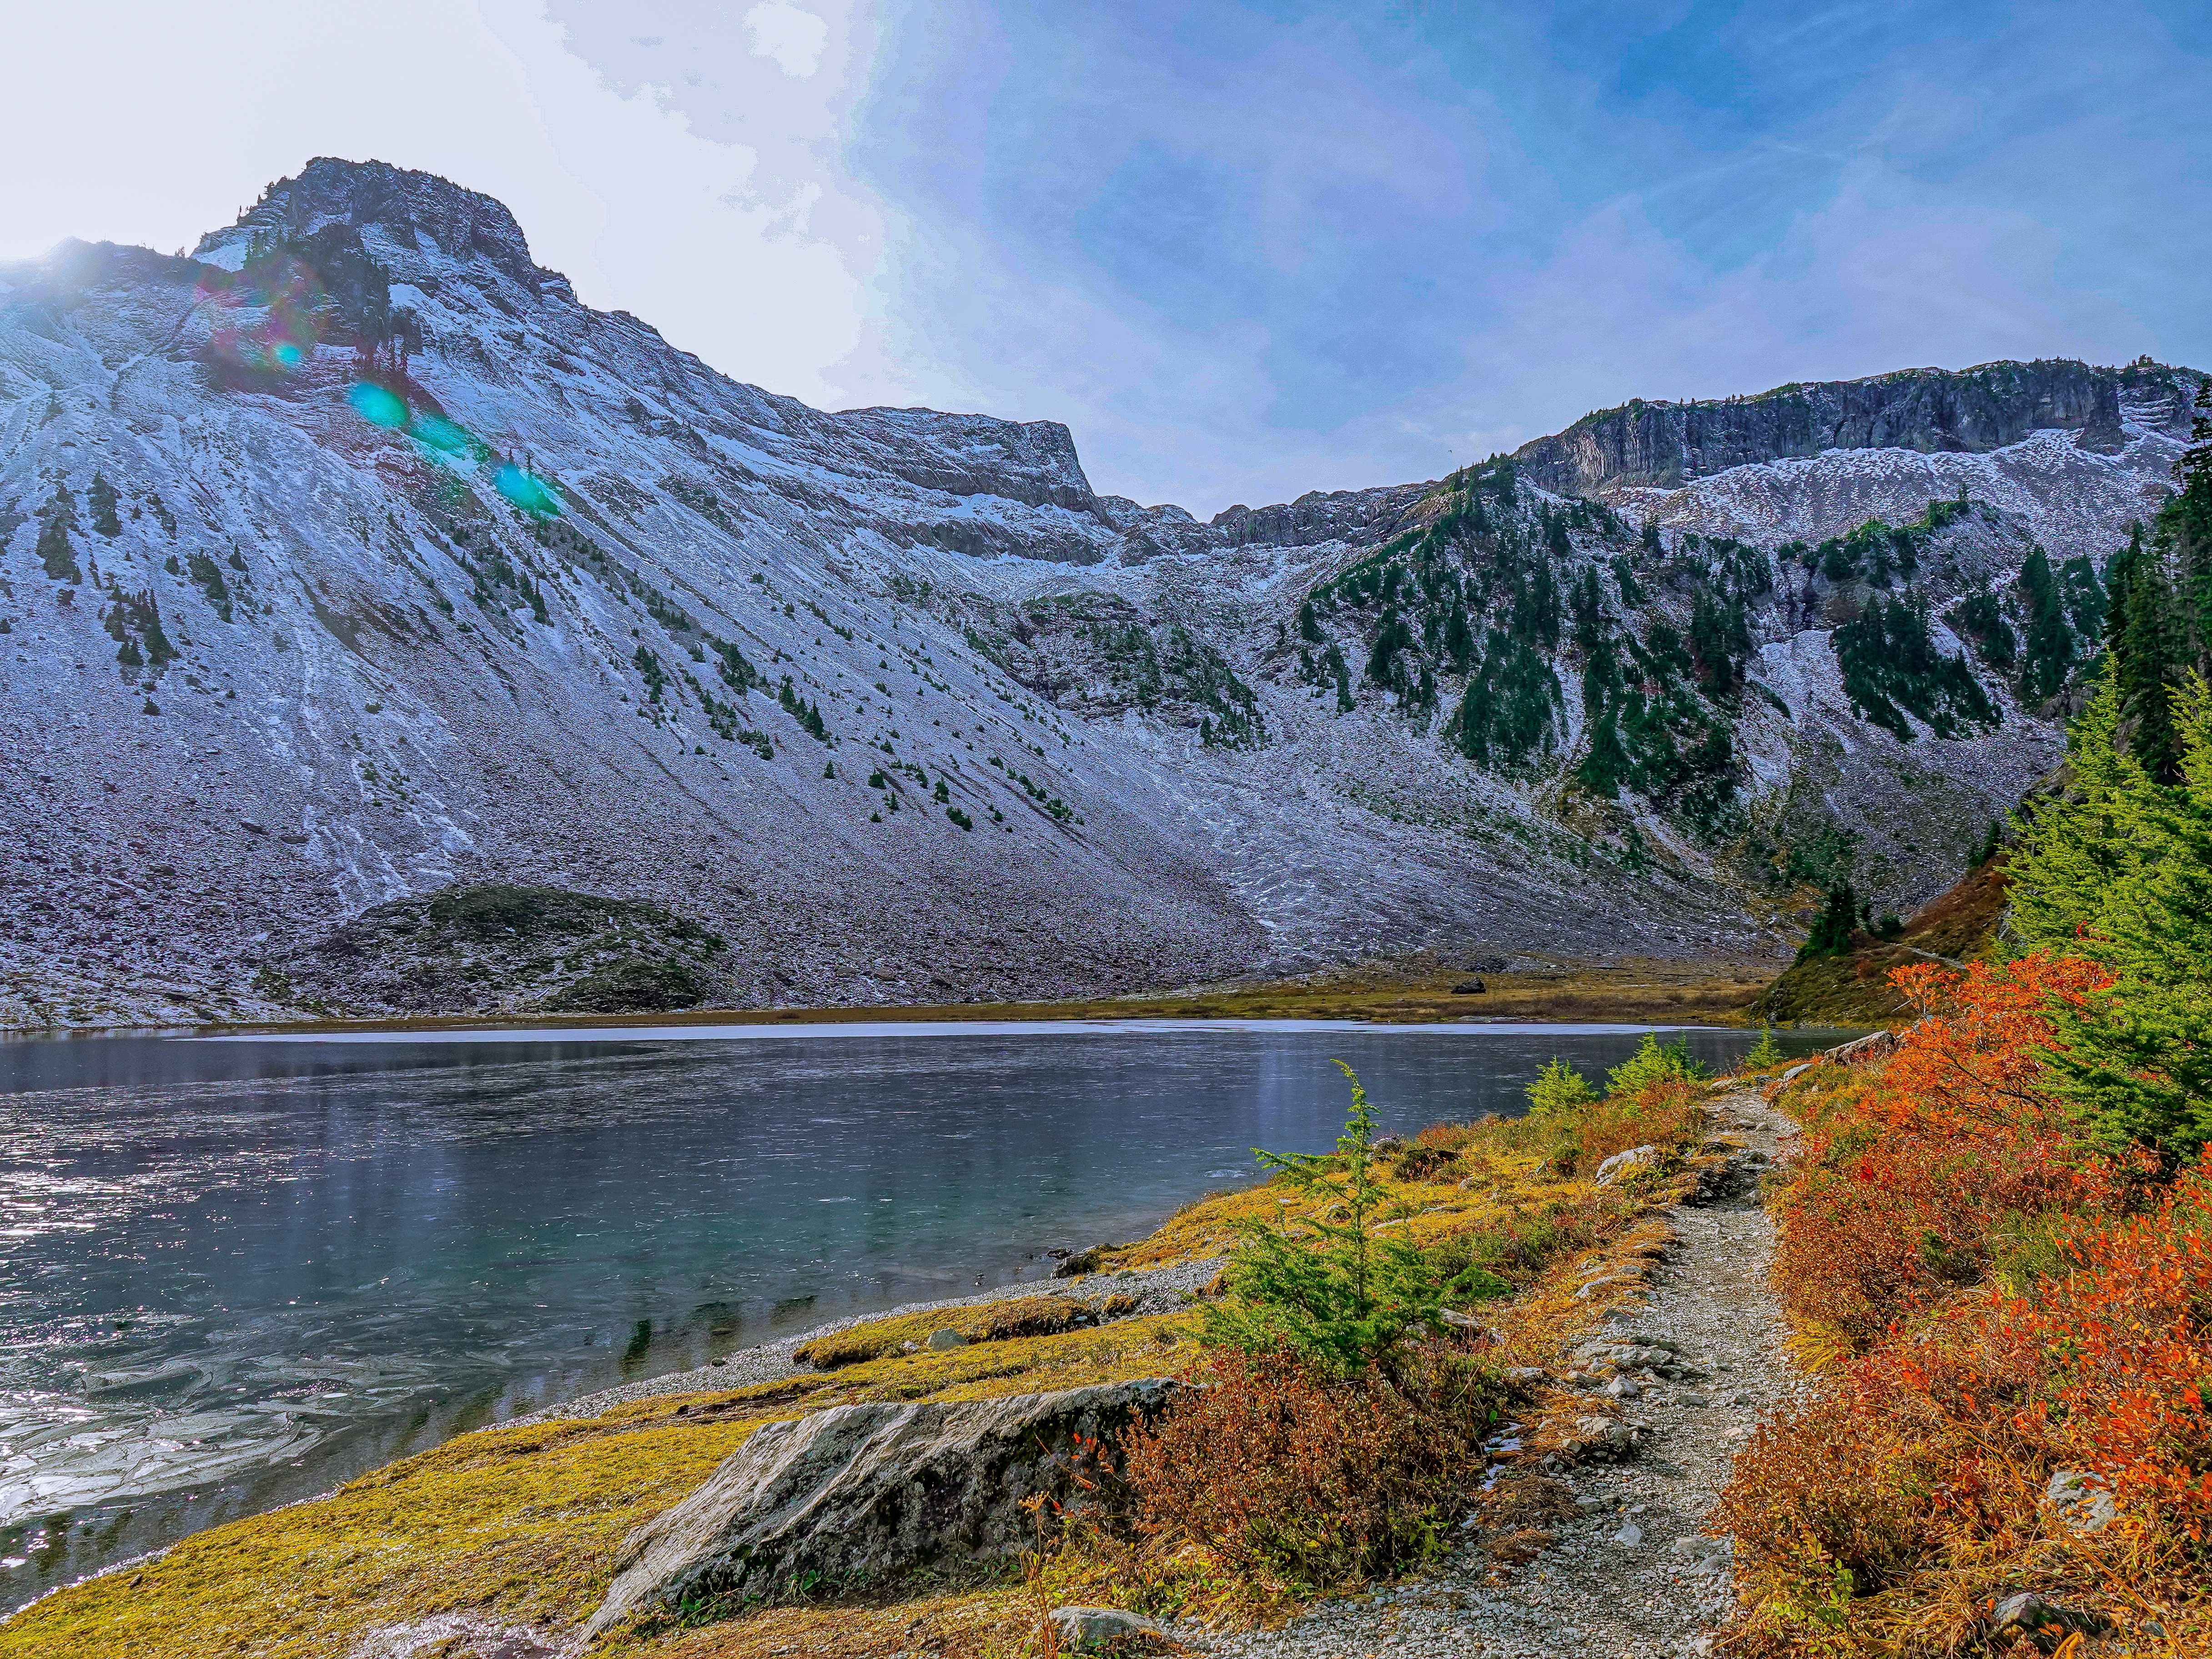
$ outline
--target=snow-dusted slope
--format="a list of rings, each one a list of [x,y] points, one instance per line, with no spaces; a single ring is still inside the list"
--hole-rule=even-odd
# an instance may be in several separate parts
[[[583,307],[496,203],[421,173],[318,161],[186,258],[78,244],[0,278],[0,1022],[167,1020],[278,1008],[284,960],[368,905],[462,881],[537,882],[653,901],[721,933],[742,1000],[880,1001],[1039,995],[1206,980],[1426,945],[1466,953],[1772,951],[1725,858],[1632,799],[1601,825],[1559,796],[1558,766],[1508,775],[1475,763],[1353,665],[1351,712],[1293,670],[1289,629],[1310,587],[1439,509],[1425,485],[1327,495],[1214,520],[1093,494],[1065,428],[919,410],[823,412],[727,380],[630,317]],[[1775,599],[1759,611],[1778,705],[1745,716],[1744,799],[1803,803],[1907,750],[1838,706],[1833,655]],[[1834,502],[1952,494],[1905,475],[1879,488],[1819,457],[1701,480],[1658,503],[1668,522],[1799,535]],[[2006,467],[2032,523],[2104,526],[2156,460],[2140,435],[2120,455],[2039,460],[2041,435],[1994,455],[1912,459]],[[2015,717],[1993,735],[1910,749],[1964,839],[2050,757],[2051,728]],[[1630,824],[1648,827],[1654,856],[1614,857]],[[1569,563],[1611,556],[1578,530]]]

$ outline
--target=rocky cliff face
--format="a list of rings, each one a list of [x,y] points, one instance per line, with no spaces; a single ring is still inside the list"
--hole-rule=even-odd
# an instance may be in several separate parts
[[[1965,370],[1912,369],[1859,380],[1785,386],[1755,396],[1706,403],[1635,402],[1585,416],[1563,433],[1525,444],[1514,458],[1529,480],[1555,492],[1601,495],[1624,486],[1668,489],[1732,468],[1839,451],[1901,450],[1924,453],[1988,453],[2043,432],[2072,433],[2076,448],[2114,454],[2125,445],[2122,399],[2173,407],[2181,377],[2164,366],[2144,364],[2118,370],[2051,361],[1987,364]],[[2158,424],[2170,437],[2186,437],[2186,422],[2173,412]]]
[[[633,900],[719,941],[700,982],[738,1002],[883,1002],[1098,992],[1308,968],[1373,951],[1756,953],[1785,949],[1790,890],[1845,864],[1892,903],[1935,891],[2059,743],[2016,664],[1984,659],[1943,617],[1978,594],[2006,615],[2039,539],[2054,567],[2108,552],[2127,504],[2154,500],[2187,419],[2189,385],[2171,371],[1977,370],[1972,392],[1850,394],[1805,431],[1915,441],[1936,426],[1996,449],[1857,448],[1752,461],[1665,489],[1597,468],[1577,496],[1534,465],[1196,518],[1093,493],[1065,428],[922,410],[823,412],[721,377],[634,318],[583,307],[496,203],[422,173],[322,161],[184,258],[77,244],[0,279],[0,1023],[179,1020],[283,1012],[349,918],[484,883]],[[331,974],[316,994],[339,1006],[399,1006],[374,974]],[[522,977],[542,988],[598,971],[570,952]],[[1904,682],[1866,669],[1899,641],[1923,653]],[[1666,477],[1663,446],[1621,441],[1644,473]],[[2104,386],[2116,386],[2119,449],[2099,423]],[[484,969],[476,939],[437,971]],[[1851,537],[1871,511],[1898,529]]]

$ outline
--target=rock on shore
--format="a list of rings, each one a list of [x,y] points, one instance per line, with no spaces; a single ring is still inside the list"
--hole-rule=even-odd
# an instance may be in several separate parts
[[[633,1613],[697,1599],[772,1594],[811,1577],[847,1583],[890,1577],[932,1564],[988,1559],[1014,1553],[1035,1537],[1023,1500],[1038,1494],[1070,1501],[1080,1441],[1112,1444],[1127,1428],[1160,1410],[1182,1384],[1156,1378],[988,1401],[847,1406],[763,1428],[689,1497],[624,1539],[610,1593],[586,1627],[588,1639]]]

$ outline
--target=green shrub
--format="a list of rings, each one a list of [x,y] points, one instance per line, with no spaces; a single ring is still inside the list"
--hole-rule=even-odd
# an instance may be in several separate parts
[[[1686,1038],[1662,1046],[1655,1032],[1647,1032],[1636,1053],[1629,1060],[1607,1073],[1607,1097],[1623,1100],[1635,1096],[1652,1084],[1674,1082],[1695,1082],[1710,1075],[1709,1069],[1690,1057]]]
[[[1555,1055],[1542,1069],[1527,1090],[1532,1115],[1540,1118],[1550,1117],[1591,1102],[1597,1097],[1589,1080],[1569,1064]]]

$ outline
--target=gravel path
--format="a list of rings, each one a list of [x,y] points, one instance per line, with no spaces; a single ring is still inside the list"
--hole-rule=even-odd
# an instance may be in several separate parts
[[[1659,1659],[1706,1651],[1705,1632],[1733,1607],[1728,1545],[1699,1531],[1755,1421],[1790,1392],[1795,1375],[1783,1347],[1785,1327],[1767,1279],[1774,1230],[1751,1182],[1736,1196],[1668,1212],[1678,1241],[1650,1278],[1649,1300],[1617,1306],[1597,1339],[1577,1350],[1586,1373],[1620,1371],[1637,1389],[1624,1403],[1628,1423],[1642,1430],[1642,1449],[1633,1462],[1561,1470],[1583,1516],[1556,1529],[1554,1543],[1504,1583],[1491,1583],[1491,1565],[1480,1550],[1462,1551],[1436,1576],[1375,1597],[1323,1604],[1279,1632],[1259,1632],[1210,1644],[1216,1659]],[[1771,1159],[1795,1127],[1753,1092],[1736,1091],[1711,1103],[1716,1126],[1747,1149],[1741,1161],[1756,1167]],[[1661,1342],[1679,1345],[1679,1356],[1639,1366]]]
[[[768,1343],[734,1352],[701,1368],[643,1379],[577,1398],[514,1419],[501,1426],[597,1416],[618,1405],[653,1396],[736,1389],[811,1370],[793,1363],[795,1348],[818,1337],[890,1317],[930,1310],[966,1307],[1015,1297],[1060,1293],[1094,1304],[1115,1293],[1138,1298],[1130,1317],[1175,1312],[1220,1272],[1226,1258],[1212,1257],[1144,1270],[1101,1273],[1068,1280],[1017,1283],[963,1297],[917,1302],[852,1316]]]

